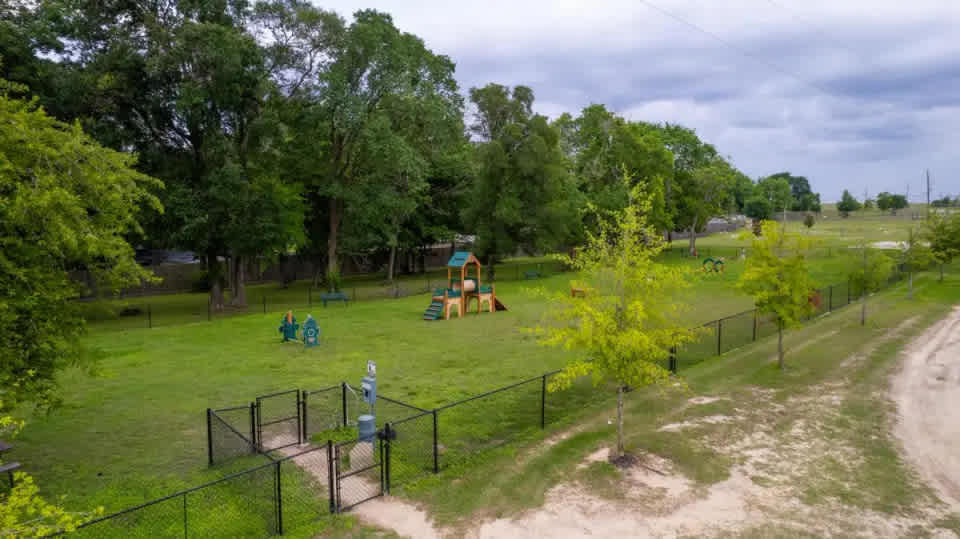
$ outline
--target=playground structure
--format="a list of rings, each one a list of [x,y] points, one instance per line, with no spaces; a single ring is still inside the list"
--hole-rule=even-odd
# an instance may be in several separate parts
[[[430,304],[423,316],[423,320],[437,320],[442,318],[449,321],[451,308],[456,307],[458,317],[462,317],[474,298],[477,302],[477,314],[481,312],[482,307],[485,301],[490,313],[507,309],[496,297],[494,285],[484,286],[480,284],[480,275],[482,266],[477,258],[471,252],[463,251],[456,251],[447,263],[448,275],[448,287],[435,290]],[[459,270],[459,279],[455,279],[454,270]],[[473,276],[470,275],[473,267]]]
[[[701,267],[705,273],[721,273],[725,271],[725,264],[723,258],[717,257],[719,258],[715,259],[708,257],[703,262]]]

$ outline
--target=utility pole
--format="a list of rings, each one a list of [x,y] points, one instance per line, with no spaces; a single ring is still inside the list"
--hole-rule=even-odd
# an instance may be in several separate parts
[[[931,183],[930,178],[929,169],[926,169],[926,193],[927,197],[926,219],[929,220],[930,214],[930,205],[931,201],[930,199],[931,187]]]

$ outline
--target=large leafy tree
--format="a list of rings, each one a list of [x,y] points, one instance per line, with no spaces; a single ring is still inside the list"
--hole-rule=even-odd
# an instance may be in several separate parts
[[[559,146],[560,138],[558,129],[550,125],[545,117],[532,113],[533,91],[522,85],[512,89],[498,84],[489,84],[483,88],[471,88],[470,99],[476,108],[475,119],[471,129],[479,141],[477,150],[478,172],[466,212],[467,226],[477,234],[476,248],[489,262],[490,270],[498,257],[514,253],[518,249],[553,249],[561,247],[572,237],[575,217],[576,189],[568,172]]]
[[[757,186],[757,191],[768,200],[774,212],[781,212],[785,213],[793,204],[790,184],[784,177],[768,176],[759,180]]]
[[[70,299],[83,291],[69,276],[70,270],[85,269],[94,275],[99,286],[115,290],[153,277],[134,261],[134,251],[126,240],[127,235],[139,233],[138,210],[146,204],[158,211],[162,208],[151,191],[162,184],[133,170],[134,156],[102,148],[82,132],[79,126],[60,123],[47,115],[33,102],[9,98],[9,84],[0,80],[0,194],[0,434],[7,438],[23,424],[11,418],[11,412],[28,402],[43,409],[59,402],[55,375],[68,366],[90,366],[90,360],[78,340],[84,326]],[[69,513],[43,500],[29,475],[16,473],[17,486],[0,495],[0,536],[39,537],[73,529],[93,514]]]
[[[702,142],[692,129],[677,125],[666,124],[661,127],[662,139],[673,155],[674,167],[673,179],[667,183],[671,188],[667,190],[667,205],[673,216],[673,222],[676,228],[690,231],[690,252],[695,253],[697,234],[705,229],[711,218],[723,214],[729,207],[731,188],[735,180],[735,169],[722,159],[712,145]]]
[[[449,58],[431,52],[418,37],[398,30],[389,15],[371,10],[356,12],[353,22],[347,25],[339,18],[321,20],[328,27],[329,45],[325,51],[325,65],[304,93],[294,130],[300,135],[294,154],[299,164],[295,173],[304,179],[313,211],[326,216],[326,253],[328,273],[338,272],[339,241],[344,218],[363,209],[371,187],[368,183],[383,175],[369,174],[378,167],[394,167],[399,164],[384,160],[404,153],[403,165],[395,169],[392,177],[414,178],[410,174],[414,160],[429,164],[429,157],[422,154],[426,144],[442,146],[458,138],[443,140],[450,133],[449,126],[461,126],[462,102],[454,76],[454,64]],[[419,197],[420,188],[403,187],[396,193],[403,193],[407,210],[416,205],[409,197]],[[410,127],[403,124],[410,119],[425,123]],[[418,177],[424,177],[422,167],[417,165]],[[412,115],[429,110],[425,117]],[[389,226],[396,231],[396,223]]]
[[[808,179],[802,176],[795,176],[788,172],[780,172],[767,177],[770,178],[785,179],[790,187],[791,211],[810,212],[819,212],[821,208],[820,194],[812,192]]]
[[[578,378],[591,375],[595,383],[609,381],[615,384],[618,397],[617,432],[617,457],[624,455],[623,426],[623,397],[626,386],[639,387],[652,384],[666,385],[670,384],[670,373],[664,366],[672,348],[692,341],[694,334],[680,315],[684,309],[682,294],[691,284],[691,273],[656,262],[664,244],[660,235],[647,218],[652,209],[652,201],[639,184],[631,187],[629,203],[623,209],[613,212],[612,219],[601,219],[598,232],[589,234],[586,244],[578,250],[575,258],[560,257],[577,271],[577,278],[572,284],[587,290],[584,298],[572,298],[567,294],[558,294],[552,298],[548,321],[536,329],[543,344],[576,351],[577,355],[551,382],[551,389],[567,388]],[[622,180],[626,187],[634,183],[627,174]]]
[[[898,210],[908,207],[908,202],[905,196],[901,194],[894,194],[887,192],[882,192],[877,195],[876,202],[877,207],[882,211],[891,211],[891,215],[895,215]]]
[[[553,125],[560,130],[562,151],[568,156],[568,165],[586,199],[598,209],[607,210],[621,209],[627,204],[630,188],[643,182],[647,191],[654,194],[650,223],[660,230],[666,231],[673,225],[665,206],[664,183],[672,174],[672,157],[660,138],[659,130],[653,125],[637,122],[629,122],[607,110],[603,105],[594,104],[583,109],[578,117],[574,118],[567,114],[560,117]],[[627,186],[620,180],[624,170],[632,179]]]
[[[925,224],[922,237],[928,243],[933,257],[940,267],[939,281],[943,281],[944,265],[948,264],[960,254],[960,213],[954,213],[950,215],[945,215],[939,212],[933,212]]]
[[[782,369],[784,365],[783,331],[798,324],[812,314],[815,308],[811,298],[816,286],[810,274],[808,258],[811,241],[807,236],[790,234],[772,221],[765,221],[762,226],[762,235],[752,237],[745,268],[738,282],[738,287],[753,298],[759,312],[773,317],[778,329],[778,366]]]
[[[849,213],[859,210],[861,206],[860,202],[855,199],[848,190],[845,189],[842,194],[841,200],[837,204],[837,209],[841,214],[841,216],[845,218],[849,216]]]

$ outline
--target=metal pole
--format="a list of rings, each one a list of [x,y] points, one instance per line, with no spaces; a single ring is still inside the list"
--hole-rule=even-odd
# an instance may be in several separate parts
[[[753,327],[752,341],[756,341],[757,339],[758,327],[758,313],[756,309],[754,310]]]
[[[546,389],[546,374],[542,375],[541,398],[541,429],[545,429],[545,411]]]
[[[257,408],[255,403],[251,402],[250,405],[251,429],[251,439],[254,445],[253,452],[256,453],[258,449],[259,445],[257,423]]]
[[[345,427],[347,426],[347,402],[346,393],[347,391],[346,386],[346,382],[341,382],[342,404],[342,426]]]
[[[281,475],[281,465],[282,461],[277,461],[275,470],[276,480],[276,495],[277,525],[278,535],[283,535],[282,500]]]
[[[438,459],[438,426],[437,411],[435,408],[432,413],[433,419],[433,448],[434,470],[435,474],[439,472]]]
[[[184,538],[187,539],[188,535],[188,522],[187,517],[188,519],[187,510],[187,495],[185,492],[182,497],[183,499],[183,514],[184,534]]]
[[[330,512],[331,514],[336,513],[335,498],[334,458],[333,445],[333,441],[328,439],[327,444],[328,476],[328,482],[329,504]]]
[[[389,495],[391,486],[391,446],[392,428],[389,422],[385,424],[385,439],[381,441],[381,446],[382,450],[385,454],[384,463],[384,475],[385,473],[384,488],[385,492]]]
[[[717,356],[721,355],[722,351],[721,345],[722,341],[722,319],[717,319]]]
[[[677,373],[677,366],[676,347],[671,347],[670,350],[669,362],[668,367],[670,371],[675,374]]]
[[[308,426],[307,403],[308,392],[303,390],[302,394],[301,405],[301,429],[302,433],[301,437],[301,441],[304,442],[308,440]]]
[[[212,429],[211,420],[212,410],[208,407],[206,417],[207,428],[208,450],[208,465],[211,466],[213,465],[213,457],[212,434]]]
[[[297,398],[296,403],[298,426],[298,445],[302,445],[304,440],[303,431],[303,416],[302,412],[303,408],[303,402],[301,398],[301,393],[298,388],[296,394]]]

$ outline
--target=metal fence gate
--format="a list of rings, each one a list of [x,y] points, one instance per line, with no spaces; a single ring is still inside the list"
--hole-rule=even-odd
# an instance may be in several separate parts
[[[337,512],[348,510],[354,506],[382,495],[384,491],[384,443],[378,434],[369,440],[352,440],[334,445],[335,490],[334,499]]]
[[[255,403],[255,409],[257,444],[261,452],[267,452],[301,444],[302,442],[301,404],[300,389],[295,389],[257,397]]]

